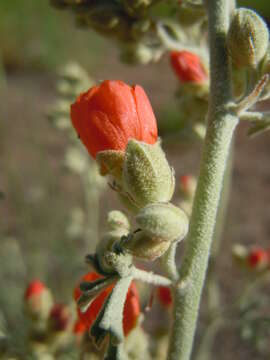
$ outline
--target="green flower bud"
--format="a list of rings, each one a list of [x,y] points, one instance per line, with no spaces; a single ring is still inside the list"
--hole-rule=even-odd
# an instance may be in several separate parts
[[[127,145],[123,167],[123,176],[122,180],[123,188],[138,207],[143,207],[151,203],[160,202],[168,202],[171,200],[174,190],[175,185],[174,172],[168,163],[163,151],[158,143],[151,145],[134,140],[130,140]]]
[[[100,169],[100,174],[103,176],[107,175],[111,175],[117,180],[121,180],[124,157],[124,152],[115,150],[104,150],[106,151],[101,151],[97,153],[96,159],[99,165]]]
[[[107,222],[111,230],[117,230],[121,229],[129,231],[130,227],[130,224],[128,219],[125,214],[120,211],[114,210],[112,211],[110,211],[107,218]]]
[[[130,235],[122,242],[121,246],[130,253],[134,256],[143,260],[149,261],[153,261],[158,258],[162,256],[168,249],[171,244],[169,241],[163,241],[156,238],[154,239],[149,236],[143,231],[137,231]]]
[[[123,229],[113,230],[111,231],[106,233],[101,239],[101,240],[98,244],[96,250],[98,261],[100,268],[106,273],[110,273],[115,271],[107,261],[106,258],[106,254],[111,251],[113,251],[113,247],[115,243],[120,241],[123,236],[127,236],[128,234],[128,230],[121,228]]]
[[[228,50],[234,63],[239,67],[256,67],[266,53],[269,41],[269,34],[267,26],[262,18],[252,10],[244,8],[238,8],[233,14],[233,15],[228,34],[227,41]]]
[[[188,229],[188,218],[184,211],[177,207],[171,204],[155,203],[156,204],[151,204],[141,209],[136,217],[136,221],[140,227],[147,235],[153,239],[157,239],[157,241],[167,241],[172,242],[178,240],[182,240],[186,236]]]
[[[130,64],[146,64],[152,61],[154,55],[155,55],[151,48],[141,43],[130,43],[132,44],[127,44],[122,50],[120,58],[123,62]]]

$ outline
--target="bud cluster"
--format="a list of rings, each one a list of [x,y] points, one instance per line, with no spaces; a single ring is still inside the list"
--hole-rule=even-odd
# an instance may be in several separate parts
[[[269,249],[265,249],[261,247],[256,246],[256,247],[249,248],[239,244],[238,244],[234,246],[232,251],[234,259],[245,268],[250,269],[248,270],[259,272],[263,272],[270,269],[270,251]]]
[[[125,206],[137,215],[135,219],[138,227],[132,232],[127,221],[122,214],[121,220],[112,222],[118,224],[116,228],[109,223],[110,232],[106,233],[98,248],[99,258],[105,269],[109,272],[103,256],[117,240],[120,240],[121,247],[136,257],[148,260],[153,260],[165,253],[172,242],[183,240],[189,227],[187,217],[182,210],[170,204],[174,192],[175,184],[174,172],[169,164],[158,140],[156,119],[149,101],[143,89],[138,85],[131,87],[120,81],[105,81],[100,85],[92,88],[80,95],[71,107],[71,119],[76,130],[91,156],[96,159],[100,167],[100,174],[109,176],[112,182],[112,187],[117,191]],[[113,216],[119,216],[115,212]]]
[[[152,8],[157,2],[156,0],[138,0],[136,1],[124,0],[112,2],[112,1],[60,0],[51,0],[52,5],[60,9],[67,9],[72,11],[75,15],[77,26],[86,29],[92,29],[104,36],[117,40],[122,45],[122,53],[121,57],[123,61],[131,63],[145,63],[158,60],[164,50],[161,43],[157,37],[155,19],[150,15]]]
[[[65,304],[54,302],[51,291],[39,280],[35,280],[30,283],[25,292],[24,299],[24,305],[25,315],[28,322],[28,336],[31,354],[38,359],[43,359],[43,356],[53,357],[56,353],[61,353],[68,346],[73,343],[74,339],[72,334],[72,330],[74,319],[72,308]]]

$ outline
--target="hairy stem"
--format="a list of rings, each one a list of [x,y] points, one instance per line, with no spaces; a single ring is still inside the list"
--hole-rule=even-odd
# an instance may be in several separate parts
[[[216,310],[219,306],[220,299],[219,288],[216,275],[215,268],[224,229],[225,225],[229,198],[230,194],[232,173],[233,163],[233,144],[232,142],[223,181],[223,185],[221,193],[214,232],[213,239],[209,261],[206,288],[207,286],[207,295],[208,309],[211,317],[211,312]]]
[[[228,0],[207,0],[209,20],[209,25],[211,80],[207,130],[203,151],[198,182],[190,224],[190,229],[187,241],[185,254],[180,273],[181,281],[174,291],[174,320],[168,357],[169,360],[186,360],[190,359],[198,315],[200,300],[205,278],[214,230],[224,175],[232,138],[238,119],[230,110],[229,102],[231,101],[231,84],[229,60],[226,45],[226,34],[228,29],[230,9]]]

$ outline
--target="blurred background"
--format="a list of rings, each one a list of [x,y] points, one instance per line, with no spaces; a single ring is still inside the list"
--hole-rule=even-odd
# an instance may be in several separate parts
[[[90,31],[79,30],[75,28],[72,16],[68,13],[58,11],[49,6],[49,0],[0,0],[0,281],[1,285],[0,300],[0,316],[4,317],[6,326],[10,329],[15,328],[19,331],[18,322],[23,322],[21,301],[26,284],[34,278],[39,278],[51,288],[59,301],[71,301],[73,287],[79,277],[85,272],[84,255],[94,249],[97,240],[96,236],[85,238],[80,230],[69,230],[75,216],[78,223],[85,208],[85,196],[80,176],[64,167],[65,152],[70,141],[65,132],[60,131],[49,122],[47,115],[57,97],[56,86],[58,78],[58,71],[71,61],[76,62],[88,72],[89,76],[99,81],[106,79],[120,79],[130,83],[138,83],[143,86],[150,98],[164,138],[164,145],[170,161],[176,171],[176,179],[185,174],[198,174],[200,143],[191,144],[183,137],[180,142],[174,127],[172,136],[169,123],[177,121],[177,106],[173,95],[176,87],[177,81],[170,68],[166,54],[158,64],[143,66],[129,66],[119,62],[117,50],[113,43]],[[269,155],[270,141],[269,132],[251,140],[246,137],[246,126],[241,126],[237,132],[232,194],[217,270],[222,292],[222,302],[226,303],[236,294],[242,281],[238,269],[233,266],[231,258],[231,245],[236,242],[251,245],[269,246],[270,230],[270,178]],[[259,353],[252,344],[245,342],[234,329],[227,329],[218,336],[216,343],[219,359],[265,359],[270,357]],[[105,187],[98,201],[100,208],[99,231],[102,232],[107,210],[121,207],[115,195]],[[240,4],[254,8],[266,19],[270,19],[270,4],[268,0],[254,1],[240,1]],[[95,208],[91,208],[94,216]]]

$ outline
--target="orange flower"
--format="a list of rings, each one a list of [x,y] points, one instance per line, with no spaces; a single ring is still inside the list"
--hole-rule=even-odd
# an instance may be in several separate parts
[[[169,307],[172,303],[172,297],[170,288],[166,286],[159,286],[157,289],[157,295],[160,302],[164,307]]]
[[[84,322],[79,319],[75,322],[75,323],[73,327],[73,332],[75,335],[79,335],[84,334],[87,329],[87,328]]]
[[[134,282],[132,282],[128,291],[124,307],[123,322],[123,330],[126,337],[136,324],[140,311],[139,297],[136,286]],[[77,310],[79,318],[85,325],[89,329],[93,324],[107,297],[113,289],[114,285],[110,285],[110,286],[100,293],[94,300],[88,308],[84,314],[77,306]],[[80,282],[87,281],[89,282],[99,280],[102,276],[94,272],[90,272],[83,276]],[[82,293],[78,285],[74,291],[74,298],[76,302],[78,300]]]
[[[82,141],[91,155],[95,158],[98,151],[106,150],[125,150],[128,140],[132,138],[150,144],[154,144],[157,139],[157,126],[155,117],[149,100],[142,87],[136,85],[132,87],[121,81],[112,81],[109,80],[102,82],[99,86],[95,86],[79,96],[75,102],[71,106],[71,118],[73,125]]]
[[[186,83],[200,83],[204,82],[208,79],[208,75],[204,67],[201,62],[200,58],[197,55],[187,51],[171,51],[170,56],[171,66],[181,82]]]

